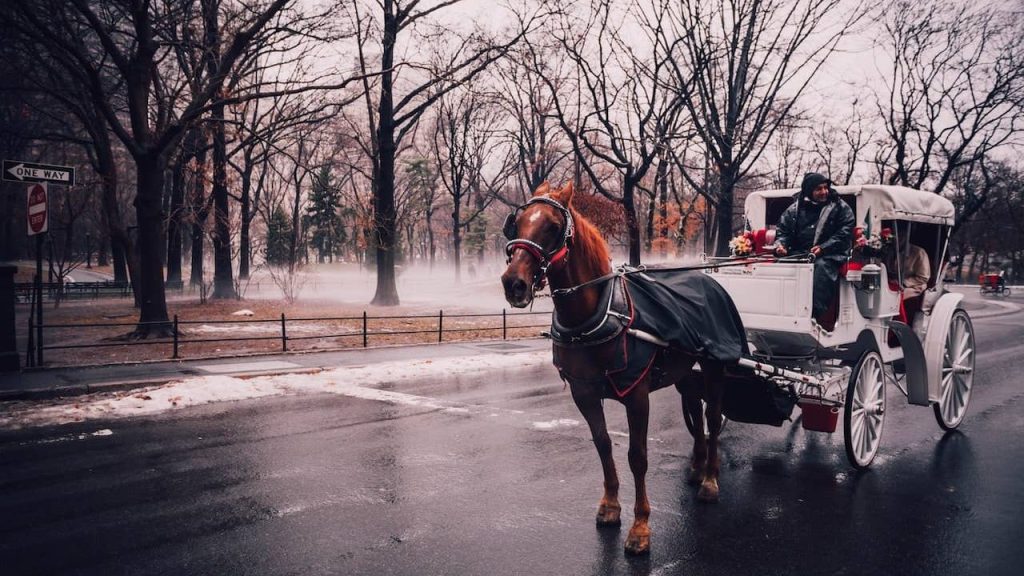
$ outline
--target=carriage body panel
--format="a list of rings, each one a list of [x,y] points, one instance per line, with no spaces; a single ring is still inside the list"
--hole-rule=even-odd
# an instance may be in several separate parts
[[[709,272],[726,290],[734,300],[747,332],[748,339],[757,350],[767,355],[794,356],[818,353],[824,349],[846,348],[860,340],[864,331],[872,332],[877,343],[883,341],[889,321],[899,313],[899,294],[883,287],[867,295],[856,289],[853,284],[844,279],[840,280],[836,326],[832,331],[822,330],[811,318],[813,283],[813,264],[798,262],[779,262],[775,263],[753,263],[747,266],[722,268]],[[898,347],[879,346],[883,359],[887,362],[901,358],[902,354]],[[882,268],[882,286],[887,286],[886,270]]]

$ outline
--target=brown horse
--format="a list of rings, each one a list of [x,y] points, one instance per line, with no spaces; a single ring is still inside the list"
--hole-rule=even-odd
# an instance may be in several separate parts
[[[596,520],[599,527],[620,526],[619,482],[601,400],[613,397],[625,406],[629,432],[628,462],[634,478],[636,496],[633,524],[624,543],[627,554],[647,554],[650,545],[649,506],[645,481],[648,464],[647,449],[650,392],[674,384],[681,395],[683,409],[694,424],[693,452],[688,482],[701,485],[697,497],[702,501],[718,501],[720,464],[718,446],[722,420],[723,363],[671,348],[658,354],[636,383],[624,394],[606,384],[619,339],[591,345],[565,346],[556,341],[553,347],[554,359],[563,378],[567,380],[575,403],[588,425],[603,468],[604,491],[599,503]],[[559,190],[544,183],[534,193],[533,198],[506,222],[508,266],[502,277],[506,300],[517,309],[529,305],[546,280],[550,282],[557,320],[561,326],[579,326],[593,318],[602,302],[603,285],[616,279],[611,273],[609,249],[597,229],[576,212],[571,205],[573,190],[571,183]],[[711,438],[705,438],[704,416]],[[706,402],[706,412],[701,414],[701,398]],[[701,365],[700,375],[693,370],[695,362]]]

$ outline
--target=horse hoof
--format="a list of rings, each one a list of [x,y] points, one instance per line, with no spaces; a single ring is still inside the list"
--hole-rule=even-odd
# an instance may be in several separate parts
[[[691,468],[687,478],[688,485],[693,486],[699,485],[703,483],[705,474],[703,470],[695,468]]]
[[[717,482],[711,481],[709,480],[702,483],[697,495],[698,500],[702,502],[714,503],[719,501],[719,488]]]
[[[650,534],[637,534],[631,533],[627,538],[624,546],[624,550],[627,555],[636,556],[649,554],[650,550]]]
[[[621,507],[605,504],[601,504],[596,517],[596,523],[598,527],[617,527],[621,525]]]

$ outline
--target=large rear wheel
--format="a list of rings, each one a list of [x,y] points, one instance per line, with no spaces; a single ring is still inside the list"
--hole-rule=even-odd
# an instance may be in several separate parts
[[[878,352],[871,350],[863,354],[852,371],[848,385],[844,413],[844,435],[846,455],[851,465],[858,469],[867,468],[874,459],[877,453],[884,424],[886,400],[884,365]]]
[[[973,385],[973,375],[975,359],[975,344],[972,324],[967,313],[962,310],[956,310],[952,315],[945,340],[940,377],[939,400],[932,405],[938,425],[945,430],[953,430],[959,426],[966,412],[969,403]]]

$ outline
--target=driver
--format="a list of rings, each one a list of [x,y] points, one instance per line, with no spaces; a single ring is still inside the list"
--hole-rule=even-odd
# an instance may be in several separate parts
[[[814,273],[812,315],[820,324],[823,316],[836,292],[839,268],[848,258],[855,219],[852,209],[839,197],[829,178],[819,173],[810,172],[804,176],[797,201],[789,206],[782,215],[776,231],[777,246],[775,252],[778,256],[807,252],[814,256]],[[822,326],[830,331],[834,326]]]

